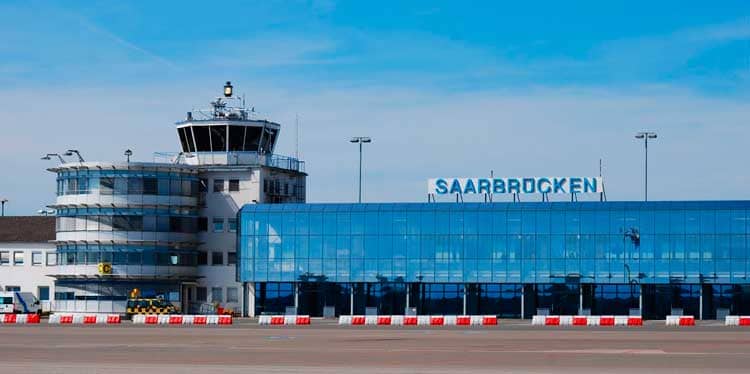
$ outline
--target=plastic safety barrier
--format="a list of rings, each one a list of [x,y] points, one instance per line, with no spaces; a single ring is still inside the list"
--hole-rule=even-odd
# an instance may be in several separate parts
[[[40,324],[40,316],[36,314],[0,314],[0,325],[7,324],[7,325],[14,324]]]
[[[71,313],[56,313],[49,316],[48,324],[88,324],[86,325],[95,324],[121,324],[121,316],[116,314],[105,314]]]
[[[726,316],[725,321],[725,326],[750,326],[750,316]]]
[[[666,326],[695,326],[695,316],[673,316],[671,315],[666,317]]]
[[[132,324],[155,325],[168,325],[172,326],[199,325],[231,325],[233,322],[233,317],[228,315],[134,315],[132,318]]]
[[[548,315],[546,316],[536,315],[532,317],[532,325],[543,326],[642,326],[642,317],[638,316],[581,316],[577,315],[573,316],[568,316]]]
[[[348,315],[343,315],[339,317],[338,325],[356,325],[395,326],[496,326],[498,322],[497,316],[484,315],[463,315],[459,316],[455,315],[448,315],[444,316],[440,315],[422,315],[418,316],[410,315],[380,315],[376,316]]]
[[[267,316],[260,316],[258,322],[259,325],[271,325],[275,326],[286,325],[310,325],[310,320],[311,320],[309,315],[275,315],[271,316],[265,315]]]

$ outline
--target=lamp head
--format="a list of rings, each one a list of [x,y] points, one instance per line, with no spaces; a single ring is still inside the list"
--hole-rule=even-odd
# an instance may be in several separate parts
[[[42,157],[41,156],[41,160],[51,160],[51,158],[49,154],[47,155],[46,155]]]
[[[232,86],[230,81],[227,81],[224,87],[224,96],[228,98],[232,96],[233,92],[233,86]]]
[[[132,156],[133,153],[132,150],[128,149],[124,152],[124,155],[130,157],[128,156]]]

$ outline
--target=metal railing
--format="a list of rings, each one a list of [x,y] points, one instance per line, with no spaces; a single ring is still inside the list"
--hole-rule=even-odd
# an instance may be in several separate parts
[[[300,172],[305,172],[305,162],[292,157],[273,154],[261,154],[257,152],[251,152],[239,151],[237,152],[194,152],[190,153],[184,152],[155,152],[153,156],[153,162],[160,163],[187,165],[239,165],[264,166]]]

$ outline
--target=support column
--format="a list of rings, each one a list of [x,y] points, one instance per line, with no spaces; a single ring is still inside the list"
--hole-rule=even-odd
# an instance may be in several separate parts
[[[295,314],[298,314],[299,302],[299,285],[300,284],[296,283],[294,285],[294,300]]]
[[[354,315],[354,295],[355,283],[352,283],[350,289],[350,315]]]
[[[255,284],[250,282],[246,282],[246,300],[245,304],[247,305],[246,312],[248,317],[255,317],[255,299],[256,293]]]
[[[579,284],[579,304],[578,313],[579,315],[583,315],[583,284]]]
[[[523,284],[521,286],[521,303],[520,307],[521,313],[521,318],[522,320],[525,319],[525,288]]]
[[[410,310],[410,287],[409,283],[406,283],[405,298],[406,298],[405,302],[406,306],[405,305],[404,315],[407,315],[409,310]]]
[[[467,289],[468,285],[466,284],[464,284],[463,293],[463,315],[466,315],[467,313]]]
[[[643,298],[644,288],[643,284],[640,285],[639,300],[639,313],[642,318],[643,316]]]
[[[703,284],[699,285],[699,320],[703,320],[703,289],[702,285]]]

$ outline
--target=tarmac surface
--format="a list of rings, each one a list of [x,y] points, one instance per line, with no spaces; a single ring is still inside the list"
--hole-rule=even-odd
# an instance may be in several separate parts
[[[527,373],[564,372],[593,373],[750,372],[750,327],[726,327],[720,322],[701,323],[694,327],[665,327],[663,321],[648,321],[644,327],[559,327],[531,326],[530,321],[502,320],[497,327],[413,327],[339,326],[334,322],[313,319],[311,326],[258,326],[256,320],[236,320],[233,326],[192,327],[131,325],[128,321],[119,326],[63,326],[46,324],[21,326],[0,325],[0,373],[88,373],[105,372],[109,374],[141,372],[182,373],[228,372],[233,373],[284,373],[288,372],[384,374],[395,373]]]

